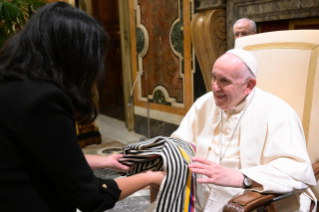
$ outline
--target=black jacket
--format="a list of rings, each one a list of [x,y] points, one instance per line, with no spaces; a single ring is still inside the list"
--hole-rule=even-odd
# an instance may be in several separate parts
[[[114,180],[103,180],[95,177],[86,160],[78,144],[74,122],[74,108],[70,99],[62,90],[52,83],[43,81],[30,80],[27,76],[21,81],[11,81],[7,83],[0,83],[0,212],[48,212],[75,212],[77,207],[82,211],[103,211],[113,207],[121,192]],[[103,188],[103,184],[107,184],[107,189]]]

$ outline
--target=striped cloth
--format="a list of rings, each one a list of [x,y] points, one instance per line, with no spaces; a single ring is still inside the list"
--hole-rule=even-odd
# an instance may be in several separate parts
[[[165,171],[166,175],[162,183],[157,196],[155,211],[158,212],[194,212],[195,190],[195,185],[196,181],[195,176],[188,167],[188,164],[191,163],[191,159],[195,153],[195,148],[189,143],[177,138],[159,136],[145,141],[130,145],[124,146],[123,151],[124,157],[120,159],[120,162],[126,165],[135,165],[133,169],[125,174],[128,176],[143,172],[150,170],[155,171]]]

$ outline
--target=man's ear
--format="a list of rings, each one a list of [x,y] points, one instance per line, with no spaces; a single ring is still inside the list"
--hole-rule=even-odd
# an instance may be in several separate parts
[[[245,96],[246,95],[250,94],[250,93],[256,85],[256,83],[257,83],[255,78],[250,78],[246,85],[246,87],[244,91]]]

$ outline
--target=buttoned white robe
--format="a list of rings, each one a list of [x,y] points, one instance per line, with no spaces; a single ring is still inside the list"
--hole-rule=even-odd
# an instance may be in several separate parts
[[[305,139],[301,123],[298,116],[292,108],[281,99],[259,89],[255,88],[250,95],[253,95],[249,104],[246,104],[246,110],[241,119],[238,126],[239,153],[238,170],[250,178],[262,185],[264,187],[252,189],[264,193],[270,192],[283,193],[299,191],[295,194],[284,200],[276,202],[277,210],[290,212],[296,210],[304,211],[309,205],[309,198],[317,201],[308,186],[315,185],[316,182],[310,161],[307,152]],[[200,157],[209,158],[207,151],[212,142],[212,138],[214,134],[214,130],[220,123],[220,109],[215,105],[214,100],[213,93],[209,92],[197,100],[186,115],[178,128],[171,136],[180,138],[186,141],[193,143],[196,147],[196,155]],[[224,187],[213,185],[211,187],[211,194],[205,196],[207,202],[202,211],[221,211],[223,206],[231,197],[229,194],[236,196],[245,192],[245,189]],[[306,203],[299,208],[299,197]],[[196,194],[197,197],[204,198],[200,195]]]

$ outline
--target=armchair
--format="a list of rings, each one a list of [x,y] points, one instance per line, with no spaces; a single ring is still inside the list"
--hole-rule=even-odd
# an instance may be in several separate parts
[[[297,113],[302,123],[307,143],[307,148],[317,182],[319,178],[319,133],[318,129],[319,125],[319,65],[318,61],[319,57],[319,30],[298,30],[294,31],[282,31],[266,33],[244,37],[236,40],[235,48],[241,48],[249,51],[255,55],[259,65],[259,71],[256,86],[279,97],[288,103]],[[263,194],[256,192],[249,192],[232,199],[223,207],[223,212],[242,212],[251,211],[259,207],[264,206],[268,212],[276,212],[275,202],[289,196],[290,195],[270,194]],[[317,199],[319,198],[319,185],[311,188]],[[315,204],[313,200],[309,211],[313,211]]]

